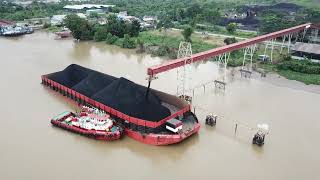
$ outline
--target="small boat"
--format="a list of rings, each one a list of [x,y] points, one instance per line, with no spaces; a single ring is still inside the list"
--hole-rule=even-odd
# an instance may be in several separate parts
[[[115,121],[110,118],[110,116],[103,111],[98,109],[85,106],[83,106],[80,112],[76,113],[70,112],[71,111],[66,111],[62,113],[51,119],[51,123],[55,126],[83,135],[90,137],[95,139],[108,141],[120,139],[123,133],[123,128],[115,123]]]
[[[34,31],[31,27],[25,26],[19,26],[13,25],[15,26],[6,26],[2,28],[2,33],[0,33],[4,36],[10,37],[11,36],[18,36],[26,34],[30,34],[34,32]]]
[[[61,38],[67,38],[71,36],[71,31],[69,29],[66,28],[64,29],[62,31],[54,33]]]

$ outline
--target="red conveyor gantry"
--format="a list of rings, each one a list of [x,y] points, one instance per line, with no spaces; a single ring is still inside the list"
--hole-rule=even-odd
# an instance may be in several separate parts
[[[195,62],[203,60],[223,54],[229,52],[247,47],[268,40],[275,39],[275,38],[290,34],[299,32],[310,27],[317,28],[319,28],[319,26],[310,23],[306,23],[301,25],[282,30],[267,34],[259,36],[249,39],[232,44],[220,47],[192,55],[191,57],[193,61],[191,62]],[[185,65],[185,61],[186,59],[190,59],[190,57],[186,57],[188,58],[183,58],[177,59],[158,65],[153,66],[149,68],[148,68],[147,72],[149,76],[153,76],[160,73],[179,67],[183,66]]]

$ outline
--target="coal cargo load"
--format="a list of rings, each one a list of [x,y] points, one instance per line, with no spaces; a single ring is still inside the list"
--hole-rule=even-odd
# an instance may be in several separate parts
[[[73,85],[72,89],[88,97],[90,97],[92,96],[110,84],[118,78],[101,73],[97,72],[92,72],[89,76],[84,79],[74,86]]]
[[[48,78],[58,83],[70,88],[77,84],[84,79],[91,73],[94,72],[94,71],[80,66],[75,64],[71,64],[63,70],[49,75]]]
[[[61,71],[50,74],[47,77],[52,80],[76,91],[90,98],[106,105],[127,115],[149,121],[159,121],[171,115],[169,109],[161,105],[161,101],[151,90],[148,95],[148,99],[146,99],[146,94],[147,88],[137,84],[124,78],[117,78],[74,64],[73,64]]]
[[[159,121],[164,118],[170,116],[170,110],[165,107],[161,105],[161,100],[155,95],[151,91],[146,99],[146,94],[147,88],[134,83],[124,78],[120,78],[114,81],[108,86],[92,97],[95,100],[119,111],[130,116],[150,121]]]

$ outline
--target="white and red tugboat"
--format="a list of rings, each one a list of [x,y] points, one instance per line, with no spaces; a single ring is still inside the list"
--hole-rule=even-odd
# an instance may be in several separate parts
[[[83,106],[80,112],[76,113],[70,112],[71,111],[66,111],[62,113],[51,119],[51,123],[55,126],[83,135],[94,138],[99,140],[103,140],[108,141],[120,139],[123,133],[123,128],[115,124],[115,122],[111,119],[109,115],[99,109]]]

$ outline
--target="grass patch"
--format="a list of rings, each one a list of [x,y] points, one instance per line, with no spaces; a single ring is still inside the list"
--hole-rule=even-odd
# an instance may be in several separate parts
[[[204,25],[197,25],[196,28],[197,31],[205,31],[213,33],[227,35],[239,37],[246,38],[250,38],[254,37],[258,35],[257,32],[256,32],[237,30],[233,33],[228,32],[225,27],[220,26]],[[181,28],[185,26],[183,25],[180,26],[182,27],[178,26],[177,28]]]
[[[160,35],[155,34],[152,32],[141,32],[138,37],[145,45],[150,46],[162,46],[164,45],[170,48],[171,49],[178,49],[179,45],[180,42],[184,40],[183,39],[182,37],[175,37]],[[217,47],[216,45],[207,43],[201,41],[197,38],[192,38],[192,47],[193,53],[196,53],[205,51]]]
[[[269,63],[258,63],[258,68],[264,69],[266,73],[267,72],[268,73],[269,72],[273,72],[277,70],[276,67],[276,65]]]
[[[279,74],[284,77],[291,80],[296,80],[304,83],[308,85],[311,84],[320,85],[320,74],[306,74],[298,72],[287,70],[279,70],[278,73]]]
[[[55,26],[51,26],[45,29],[46,30],[50,32],[54,32],[52,33],[57,32],[58,32],[62,30],[62,28],[60,27]]]

